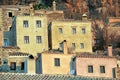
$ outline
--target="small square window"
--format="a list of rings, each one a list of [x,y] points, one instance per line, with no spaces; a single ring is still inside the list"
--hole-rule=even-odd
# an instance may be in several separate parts
[[[88,65],[88,73],[93,73],[93,66],[92,65]]]
[[[24,42],[25,44],[29,44],[29,36],[24,36]]]
[[[85,34],[86,32],[85,28],[82,28],[82,34]]]
[[[80,48],[83,49],[84,47],[84,43],[80,43]]]
[[[63,33],[62,28],[59,28],[58,31],[60,34]]]
[[[105,73],[105,66],[100,66],[100,73]]]
[[[36,25],[39,29],[41,26],[41,21],[39,20],[36,21]]]
[[[60,66],[60,59],[59,58],[55,58],[54,60],[55,66]]]
[[[11,70],[16,70],[16,62],[11,62],[10,67]]]
[[[39,43],[37,44],[42,43],[42,37],[40,36],[36,36],[36,43]]]
[[[72,34],[76,34],[76,28],[72,28]]]
[[[24,21],[23,22],[23,26],[26,28],[28,28],[29,24],[28,26],[28,21],[26,20]]]
[[[12,17],[12,12],[10,12],[8,13],[9,17]]]
[[[72,48],[75,48],[76,47],[75,43],[72,43]]]

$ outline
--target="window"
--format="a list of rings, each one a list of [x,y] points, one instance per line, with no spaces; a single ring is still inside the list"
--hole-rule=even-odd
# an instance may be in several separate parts
[[[72,42],[72,48],[75,48],[76,47],[74,42],[73,44]]]
[[[12,70],[16,70],[16,62],[11,62],[10,69]]]
[[[36,36],[36,43],[42,43],[42,37],[40,36]]]
[[[3,64],[7,64],[8,62],[7,58],[6,60],[5,58],[3,61]]]
[[[60,34],[63,33],[62,28],[59,28],[58,31]]]
[[[80,43],[80,48],[83,49],[84,47],[84,43]]]
[[[88,67],[88,73],[93,73],[93,67],[94,66],[90,65]]]
[[[9,42],[8,39],[4,39],[4,46],[8,46]]]
[[[72,28],[72,34],[76,34],[76,28]]]
[[[36,25],[39,29],[41,26],[41,21],[39,20],[36,21]]]
[[[60,66],[60,59],[59,58],[55,58],[54,60],[55,64],[55,66]]]
[[[12,17],[12,12],[10,12],[8,13],[9,17]]]
[[[82,34],[85,34],[86,32],[85,28],[82,28]]]
[[[21,70],[24,70],[24,62],[21,62]]]
[[[105,66],[100,66],[100,73],[105,73]]]
[[[24,23],[23,24],[25,28],[28,28],[28,21],[26,20],[22,22]]]
[[[24,42],[25,44],[29,44],[29,36],[24,36]]]
[[[59,43],[59,48],[62,49],[63,49],[63,43]]]

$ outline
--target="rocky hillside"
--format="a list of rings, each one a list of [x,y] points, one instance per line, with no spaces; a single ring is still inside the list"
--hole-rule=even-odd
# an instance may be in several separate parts
[[[58,1],[57,8],[61,10],[64,10],[65,14],[65,17],[68,18],[81,19],[81,15],[85,13],[90,16],[89,17],[89,18],[96,19],[100,19],[105,20],[106,17],[116,17],[120,16],[119,14],[120,12],[120,0],[55,0]]]

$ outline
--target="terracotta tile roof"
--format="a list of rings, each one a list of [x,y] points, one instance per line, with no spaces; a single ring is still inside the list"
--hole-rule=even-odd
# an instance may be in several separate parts
[[[64,19],[60,20],[53,20],[53,22],[90,22],[90,20],[85,20],[87,21],[82,20],[78,20],[70,19]]]
[[[0,80],[99,80],[97,79],[102,80],[114,80],[111,78],[105,78],[91,77],[84,77],[80,76],[66,75],[55,75],[41,74],[37,75],[39,74],[27,74],[21,73],[23,74],[19,73],[14,74],[16,73],[1,73],[0,76]]]
[[[45,51],[42,53],[46,53],[55,54],[63,54],[63,51],[57,50],[47,50],[49,51]]]
[[[61,50],[47,50],[49,51],[45,51],[42,53],[49,54],[62,54],[63,56],[64,52]],[[68,51],[68,55],[74,54],[75,53],[69,52]]]
[[[29,54],[28,53],[16,52],[9,52],[9,54],[8,52],[9,56],[28,56]]]
[[[86,58],[115,58],[113,55],[113,57],[105,55],[106,54],[98,54],[92,53],[94,54],[90,53],[80,53],[82,54],[77,54],[76,58],[77,57]]]
[[[2,46],[1,48],[6,49],[20,49],[20,48],[16,46],[17,47],[10,46],[4,47],[6,46]]]

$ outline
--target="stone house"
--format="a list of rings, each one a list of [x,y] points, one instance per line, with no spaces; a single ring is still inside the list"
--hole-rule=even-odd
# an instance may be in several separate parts
[[[117,60],[116,58],[112,56],[112,47],[109,47],[108,50],[108,56],[102,55],[88,54],[81,54],[76,56],[76,75],[85,76],[89,76],[93,77],[91,76],[98,77],[103,77],[116,78],[116,74]]]
[[[60,20],[52,21],[51,26],[49,26],[50,30],[49,33],[50,31],[49,38],[50,36],[49,48],[52,49],[62,49],[63,45],[60,43],[64,40],[67,40],[68,46],[69,51],[76,52],[92,52],[92,37],[91,26],[91,22],[87,19],[87,15],[84,14],[83,17],[82,21],[68,20]]]
[[[5,32],[6,36],[5,34],[4,38],[6,37],[8,38],[10,43],[8,44],[11,46],[18,46],[20,47],[20,51],[23,52],[28,53],[32,53],[33,55],[37,55],[37,53],[40,53],[45,50],[48,50],[48,38],[47,23],[47,19],[46,15],[39,14],[35,14],[34,11],[33,7],[34,6],[30,5],[31,9],[30,7],[30,13],[28,14],[21,14],[15,17],[14,16],[14,20],[12,24],[11,30],[7,32]],[[8,36],[9,35],[11,36]]]
[[[40,54],[37,60],[37,64],[38,62],[37,66],[36,71],[37,69],[37,73],[46,74],[74,74],[75,72],[75,68],[73,60],[74,60],[75,54],[69,53],[68,51],[67,42],[65,39],[63,42],[64,46],[64,50],[62,51],[58,50],[54,50],[46,51]]]
[[[4,72],[15,73],[35,73],[35,58],[31,55],[27,53],[25,53],[19,52],[19,49],[21,48],[17,47],[0,47],[0,72]]]

